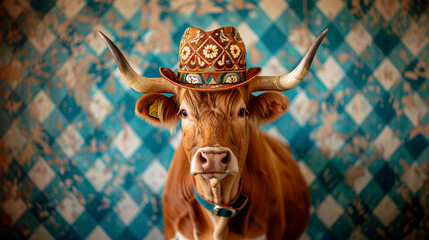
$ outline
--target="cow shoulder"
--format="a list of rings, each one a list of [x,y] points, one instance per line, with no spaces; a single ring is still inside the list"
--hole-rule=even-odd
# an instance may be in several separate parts
[[[165,237],[168,239],[182,239],[177,236],[182,236],[186,239],[193,239],[193,231],[196,227],[194,221],[192,221],[194,217],[193,210],[193,191],[192,178],[188,171],[190,171],[189,166],[183,147],[182,143],[180,143],[177,148],[171,162],[166,182],[163,193],[163,212]]]
[[[249,197],[249,202],[247,216],[243,219],[248,226],[245,231],[248,238],[254,238],[266,234],[268,239],[283,239],[284,231],[286,225],[286,221],[284,211],[284,197],[282,189],[283,182],[279,178],[280,166],[278,165],[279,157],[275,151],[271,148],[270,143],[267,141],[268,135],[252,124],[251,123],[250,130],[249,146],[246,163],[243,171],[242,187],[243,193]]]
[[[270,152],[274,153],[272,158],[275,169],[278,173],[281,186],[281,192],[278,188],[278,193],[282,193],[282,196],[276,196],[283,200],[282,208],[284,211],[284,217],[286,217],[286,231],[283,239],[298,239],[299,237],[305,229],[309,220],[310,198],[308,187],[301,173],[298,165],[292,154],[290,147],[288,146],[282,141],[266,133],[261,132],[259,140],[264,139],[264,140],[270,148]]]

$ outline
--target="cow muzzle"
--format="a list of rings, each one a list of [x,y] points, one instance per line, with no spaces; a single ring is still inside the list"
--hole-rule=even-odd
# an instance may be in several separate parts
[[[222,179],[228,175],[233,175],[238,173],[238,164],[237,159],[233,152],[229,148],[223,147],[205,147],[197,150],[192,158],[191,163],[191,174],[195,176],[199,174],[205,178],[209,179],[213,178]]]

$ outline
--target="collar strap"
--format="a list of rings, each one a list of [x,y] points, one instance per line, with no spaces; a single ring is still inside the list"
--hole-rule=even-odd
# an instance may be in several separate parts
[[[195,186],[194,188],[195,196],[197,201],[205,208],[210,211],[213,215],[223,217],[233,217],[237,215],[243,209],[246,204],[248,200],[248,198],[242,194],[241,193],[233,200],[229,203],[223,204],[216,204],[212,203],[205,199],[196,191]]]

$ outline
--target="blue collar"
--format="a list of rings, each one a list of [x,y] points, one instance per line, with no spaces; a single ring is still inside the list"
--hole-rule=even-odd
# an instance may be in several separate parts
[[[233,217],[237,215],[243,209],[247,202],[248,198],[242,194],[240,193],[237,198],[226,204],[215,204],[210,202],[205,199],[200,195],[199,195],[194,186],[194,189],[195,197],[199,204],[200,204],[214,215],[216,216],[225,217]]]

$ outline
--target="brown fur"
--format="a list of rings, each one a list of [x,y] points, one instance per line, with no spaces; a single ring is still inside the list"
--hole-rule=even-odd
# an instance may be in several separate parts
[[[281,93],[277,92],[267,92],[255,97],[254,97],[249,105],[249,111],[252,118],[259,122],[264,123],[268,123],[276,120],[283,115],[288,108],[288,100],[286,96]]]
[[[183,90],[176,96],[169,98],[159,94],[149,94],[138,100],[135,113],[157,126],[177,124],[180,108],[187,107],[188,116],[182,116],[182,141],[173,157],[163,195],[165,234],[166,239],[172,239],[178,231],[186,237],[192,239],[194,228],[200,239],[213,239],[214,224],[209,213],[196,202],[193,191],[193,181],[198,189],[210,187],[206,180],[198,175],[194,177],[190,174],[190,158],[200,148],[210,146],[220,146],[227,147],[237,156],[239,171],[238,175],[229,175],[220,181],[222,192],[222,204],[237,196],[241,182],[242,194],[248,196],[248,202],[242,213],[230,219],[226,231],[227,239],[255,238],[264,235],[269,239],[297,239],[305,229],[309,218],[309,191],[288,147],[259,130],[257,125],[275,120],[285,113],[288,107],[288,100],[282,93],[268,92],[256,97],[251,95],[245,86],[225,92],[199,92]],[[160,118],[156,119],[148,115],[148,107],[155,102],[158,102]],[[240,108],[245,108],[248,116],[238,115]],[[206,193],[205,198],[213,202],[214,196]],[[256,127],[249,119],[256,123]]]
[[[243,142],[244,128],[235,122],[233,120],[239,109],[233,109],[236,107],[239,100],[245,94],[238,89],[233,89],[235,90],[220,93],[202,92],[185,91],[181,100],[182,101],[189,103],[189,114],[193,116],[195,125],[187,130],[186,126],[182,126],[184,135],[183,139],[186,153],[189,158],[198,148],[203,147],[217,145],[230,147],[233,152],[237,154],[240,152],[239,145],[239,142]]]
[[[257,129],[252,125],[250,135],[250,144],[242,180],[243,187],[242,192],[250,199],[244,210],[236,217],[231,219],[229,227],[230,235],[228,239],[254,238],[266,234],[268,239],[297,239],[306,228],[309,216],[310,199],[308,189],[291,154],[290,149],[285,145],[262,132],[257,135]],[[211,239],[213,227],[206,214],[196,202],[193,194],[192,177],[189,173],[189,164],[182,145],[180,145],[173,158],[163,196],[165,232],[166,239],[172,239],[178,230],[187,238],[193,239],[193,229],[197,230],[198,236],[202,239]]]

